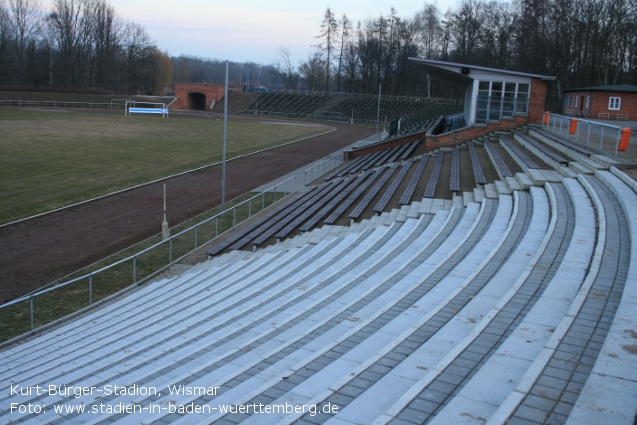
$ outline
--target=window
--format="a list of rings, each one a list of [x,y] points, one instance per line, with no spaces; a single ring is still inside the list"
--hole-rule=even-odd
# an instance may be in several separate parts
[[[610,96],[608,109],[611,110],[620,110],[621,104],[621,97],[611,97]]]
[[[586,104],[586,108],[589,109],[590,109],[590,101],[591,97],[589,94],[587,97]]]
[[[530,91],[530,83],[523,83],[499,81],[479,81],[478,88],[478,94],[476,108],[476,122],[481,123],[485,123],[489,121],[497,121],[504,117],[513,118],[515,115],[528,113],[528,107]]]

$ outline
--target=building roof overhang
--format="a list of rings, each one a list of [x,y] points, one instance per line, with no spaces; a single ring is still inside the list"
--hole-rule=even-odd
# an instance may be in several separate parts
[[[513,77],[536,78],[545,81],[552,81],[557,78],[554,76],[549,76],[498,69],[450,62],[410,57],[409,60],[419,64],[425,68],[427,72],[434,76],[443,80],[463,85],[468,85],[475,79],[471,77],[472,71],[479,71],[482,75],[486,74],[503,75]]]
[[[614,85],[591,87],[580,88],[566,89],[563,91],[567,92],[584,92],[597,91],[618,92],[633,93],[637,93],[637,86],[624,84],[625,85]]]

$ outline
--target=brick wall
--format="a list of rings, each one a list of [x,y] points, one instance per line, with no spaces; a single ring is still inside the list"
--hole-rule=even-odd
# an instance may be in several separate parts
[[[491,123],[484,126],[475,126],[454,131],[436,136],[426,135],[423,133],[409,136],[381,144],[367,147],[354,151],[344,151],[345,159],[353,159],[364,155],[410,143],[416,140],[425,140],[425,151],[431,151],[443,147],[452,147],[472,140],[481,137],[486,134],[496,131],[508,131],[526,124],[530,122],[527,116],[519,116],[512,120],[503,120],[499,124],[495,123]]]
[[[529,117],[523,116],[519,116],[512,120],[503,120],[499,123],[490,123],[485,126],[476,126],[447,133],[437,136],[426,136],[425,147],[426,151],[431,151],[443,147],[452,147],[483,136],[488,133],[496,131],[508,131],[530,122]]]
[[[594,91],[579,91],[575,92],[567,92],[565,96],[577,96],[579,100],[577,106],[564,106],[564,115],[579,116],[579,111],[583,112],[583,117],[596,119],[600,117],[599,113],[608,114],[609,119],[616,120],[618,114],[623,114],[627,115],[627,120],[637,120],[637,93],[616,92]],[[619,110],[608,110],[610,97],[621,97],[621,104]],[[586,108],[586,100],[588,96],[591,96],[590,108]],[[580,105],[583,100],[584,104]]]
[[[617,114],[626,114],[628,120],[637,120],[637,93],[613,92],[591,92],[592,97],[591,112],[591,118],[598,118],[600,113],[608,113],[610,119],[617,119]],[[610,97],[620,97],[621,99],[620,110],[610,110],[608,109]]]
[[[192,93],[202,93],[205,97],[205,102],[206,110],[209,109],[213,99],[217,103],[223,99],[225,92],[225,85],[211,84],[181,83],[176,83],[174,90],[177,100],[171,105],[171,109],[192,109],[192,105],[190,105],[188,95]],[[229,86],[230,89],[242,91],[242,87],[238,86]]]
[[[527,122],[532,123],[541,123],[542,115],[545,110],[546,106],[547,82],[536,78],[531,78],[531,89],[529,103],[529,110]]]
[[[570,92],[566,93],[566,96],[570,96],[577,99],[577,103],[570,106],[564,105],[564,114],[566,115],[573,116],[592,117],[591,107],[586,108],[587,99],[592,93],[588,92],[581,91],[577,92]],[[573,101],[571,99],[571,104]],[[566,104],[566,98],[565,101]]]

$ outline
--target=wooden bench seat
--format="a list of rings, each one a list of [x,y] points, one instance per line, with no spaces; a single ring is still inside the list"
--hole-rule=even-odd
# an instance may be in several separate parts
[[[481,166],[479,157],[476,150],[474,143],[470,142],[468,144],[473,171],[475,180],[477,185],[483,185],[487,183],[486,178],[483,171]]]
[[[540,167],[530,158],[511,141],[511,140],[504,136],[499,136],[502,144],[506,145],[508,149],[514,153],[526,166],[527,168],[536,169],[540,169]]]
[[[444,157],[444,151],[439,151],[432,173],[427,186],[424,193],[424,198],[432,198],[434,197],[437,184],[440,174]]]

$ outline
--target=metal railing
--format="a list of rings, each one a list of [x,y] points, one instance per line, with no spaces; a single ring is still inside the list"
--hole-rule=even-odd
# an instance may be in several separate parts
[[[267,93],[294,94],[312,96],[342,97],[378,99],[378,94],[370,94],[341,92],[319,91],[304,90],[282,89],[267,89]],[[401,96],[381,95],[381,100],[391,100],[408,101],[421,103],[444,104],[461,104],[465,101],[462,99],[434,98],[411,96]]]
[[[577,128],[574,134],[570,133],[572,117],[549,113],[548,123],[543,121],[542,128],[563,137],[568,140],[571,140],[597,148],[598,145],[600,150],[614,153],[617,157],[620,142],[622,135],[622,128],[618,126],[577,118],[578,123]]]
[[[313,113],[309,114],[280,111],[272,111],[265,109],[261,110],[251,109],[246,109],[242,112],[245,114],[259,116],[271,116],[284,117],[297,118],[311,120],[317,120],[331,122],[337,122],[333,120],[320,117],[322,116],[317,116]],[[375,119],[366,119],[355,118],[342,121],[353,124],[373,125],[377,124]],[[389,123],[386,121],[381,121],[381,125],[385,126]]]
[[[119,267],[128,271],[130,284],[125,284],[121,290],[144,282],[209,241],[215,238],[221,233],[232,228],[253,216],[253,204],[260,201],[260,208],[255,210],[260,211],[288,195],[296,188],[296,175],[230,208],[180,232],[135,254],[92,272],[72,279],[65,282],[14,300],[0,306],[4,322],[11,316],[16,317],[16,312],[7,313],[6,309],[28,303],[28,312],[29,330],[34,330],[36,323],[36,302],[40,298],[72,285],[75,293],[81,292],[87,296],[82,305],[56,317],[38,321],[42,325],[58,319],[94,303],[94,293],[97,279]],[[140,258],[152,253],[167,257],[165,263],[152,270],[144,269],[145,276],[140,279]],[[115,291],[100,298],[102,299],[120,291]],[[220,233],[220,221],[224,221],[223,226]],[[59,295],[53,302],[60,303]],[[237,221],[238,214],[242,216],[241,221]],[[199,243],[203,235],[204,243]],[[15,332],[15,336],[25,332]],[[179,252],[175,249],[179,244]],[[266,202],[266,195],[270,198]],[[291,185],[291,190],[287,189]],[[85,289],[80,288],[85,285]]]
[[[315,165],[305,170],[304,175],[304,181],[305,185],[307,185],[321,176],[327,173],[336,168],[345,162],[344,157],[342,153],[338,153]]]
[[[124,107],[124,103],[120,104],[115,102],[107,103],[72,102],[52,101],[41,101],[19,100],[0,100],[0,106],[36,107],[54,107],[77,108],[111,109],[117,108],[122,110]]]

